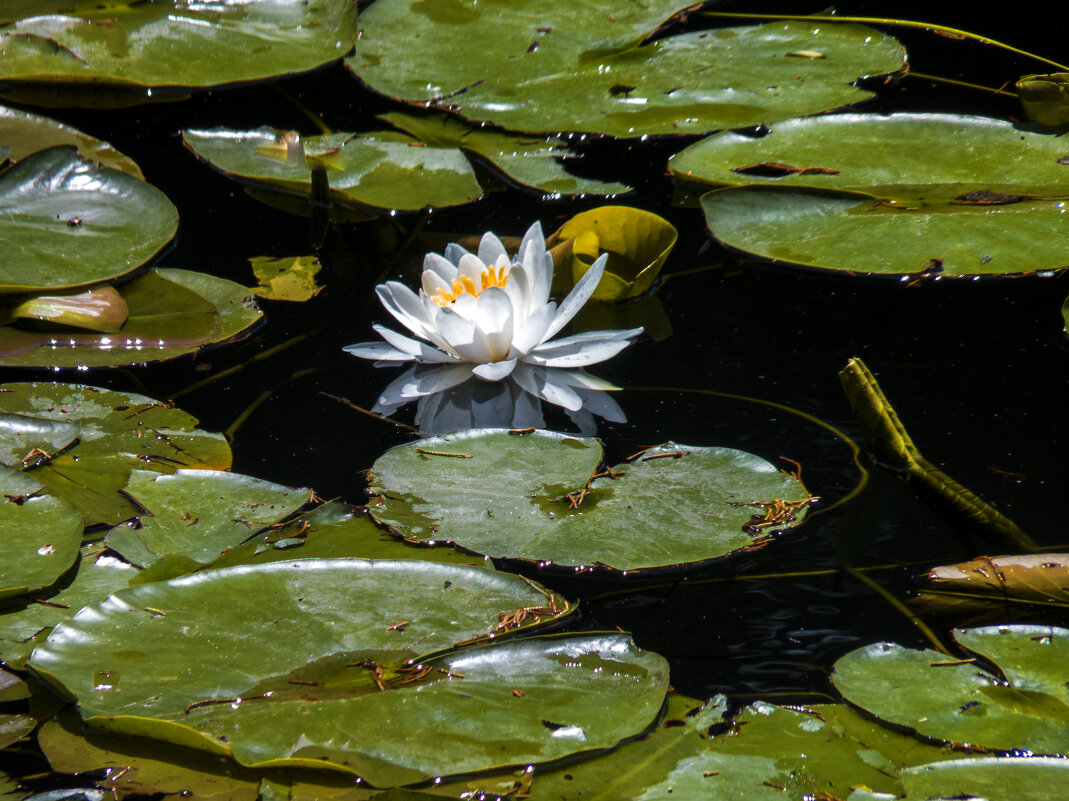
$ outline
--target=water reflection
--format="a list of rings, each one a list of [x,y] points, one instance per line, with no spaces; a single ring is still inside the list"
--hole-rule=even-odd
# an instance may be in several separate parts
[[[415,423],[423,435],[430,435],[470,428],[545,428],[543,402],[562,407],[582,435],[594,435],[597,430],[596,416],[615,423],[626,423],[626,416],[609,391],[620,389],[612,384],[578,369],[550,368],[519,363],[508,378],[493,382],[485,381],[472,374],[471,365],[414,365],[387,386],[373,409],[376,413],[390,416],[409,403],[418,402]]]

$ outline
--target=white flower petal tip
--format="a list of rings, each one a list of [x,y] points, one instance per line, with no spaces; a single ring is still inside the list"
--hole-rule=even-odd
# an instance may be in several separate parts
[[[418,293],[395,280],[375,287],[383,305],[416,339],[376,326],[385,343],[358,343],[345,348],[351,355],[387,363],[412,362],[419,364],[467,365],[471,373],[486,382],[497,382],[510,375],[518,363],[545,368],[581,367],[611,358],[628,345],[643,329],[591,332],[551,341],[591,297],[604,272],[607,254],[599,257],[559,306],[549,300],[553,268],[539,221],[526,230],[517,255],[510,260],[499,238],[490,231],[483,235],[475,255],[456,244],[449,244],[443,255],[427,254]],[[566,387],[556,394],[574,406],[578,398]]]

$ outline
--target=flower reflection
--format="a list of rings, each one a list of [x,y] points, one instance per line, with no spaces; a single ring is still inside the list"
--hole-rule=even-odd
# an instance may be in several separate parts
[[[626,422],[626,416],[607,390],[619,389],[612,384],[576,369],[569,370],[519,363],[508,378],[490,383],[473,375],[470,366],[413,365],[386,388],[372,411],[389,416],[408,403],[418,402],[415,422],[422,434],[429,435],[471,428],[545,428],[542,401],[562,407],[582,434],[589,435],[596,433],[595,415],[611,422]]]
[[[349,345],[344,349],[353,355],[385,363],[412,362],[447,366],[442,375],[454,376],[453,386],[473,375],[485,381],[496,382],[516,374],[519,365],[541,368],[578,368],[608,359],[627,347],[643,328],[585,332],[553,340],[591,296],[603,273],[607,256],[600,256],[559,305],[548,300],[553,273],[552,257],[547,253],[541,227],[537,222],[525,233],[516,259],[511,261],[499,239],[491,232],[482,237],[476,255],[455,244],[448,245],[443,256],[432,253],[426,256],[419,295],[399,282],[388,282],[375,288],[385,308],[418,339],[411,338],[381,326],[373,326],[385,341]],[[539,383],[560,388],[559,397],[573,397],[579,388],[575,383],[547,381],[527,369],[515,380],[528,392],[558,405],[569,406],[551,397],[556,390],[539,393],[528,388]]]

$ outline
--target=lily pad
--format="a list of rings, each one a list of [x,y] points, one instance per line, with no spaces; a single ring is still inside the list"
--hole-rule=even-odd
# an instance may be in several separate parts
[[[40,84],[44,90],[56,83],[129,90],[131,103],[153,100],[153,92],[144,87],[165,88],[203,87],[254,80],[310,70],[344,56],[357,36],[356,8],[347,0],[309,0],[297,3],[256,0],[234,4],[202,4],[181,0],[147,3],[124,0],[114,3],[73,5],[63,0],[45,0],[7,10],[0,41],[5,57],[0,69],[0,93],[7,85]]]
[[[51,585],[75,563],[82,540],[83,523],[80,514],[63,499],[42,493],[43,487],[28,475],[0,465],[0,517],[4,524],[0,533],[0,547],[5,555],[0,565],[0,599],[36,592]]]
[[[1059,126],[1069,123],[1069,73],[1059,73],[1023,76],[1015,85],[1023,110],[1030,121],[1046,126]]]
[[[46,421],[70,422],[79,425],[79,443],[51,459],[42,457],[22,466],[51,493],[68,501],[77,509],[86,525],[102,523],[112,525],[135,516],[139,509],[119,492],[134,469],[171,473],[180,468],[228,469],[231,461],[230,449],[222,435],[195,429],[196,419],[184,412],[144,396],[77,385],[45,383],[16,383],[0,387],[0,413],[20,414]]]
[[[136,581],[141,571],[110,553],[99,543],[83,545],[74,575],[59,590],[54,588],[33,599],[23,599],[21,606],[7,606],[0,616],[0,657],[6,665],[21,670],[35,646],[43,641],[54,626],[72,616],[82,607],[102,601],[113,592],[126,588]]]
[[[0,272],[0,294],[37,292],[79,286],[109,280],[129,272],[148,260],[174,236],[178,220],[177,211],[164,194],[151,185],[123,172],[83,159],[74,146],[57,146],[32,154],[0,174],[0,237],[5,243],[5,257]]]
[[[378,115],[380,119],[434,147],[459,147],[486,160],[509,179],[521,185],[556,195],[616,195],[631,191],[631,187],[620,183],[599,181],[572,175],[563,168],[562,160],[576,156],[559,137],[533,137],[472,126],[445,114],[417,115],[399,112]]]
[[[841,114],[771,122],[767,134],[760,137],[732,131],[719,132],[696,143],[669,159],[669,171],[676,180],[713,186],[768,185],[831,189],[862,192],[924,208],[955,201],[965,209],[971,196],[976,206],[992,208],[998,196],[1069,197],[1069,168],[1064,161],[1069,151],[1062,137],[998,119],[966,115],[902,113],[889,115]]]
[[[898,41],[866,26],[791,21],[758,26],[684,32],[648,41],[667,19],[688,9],[677,0],[656,0],[641,5],[593,0],[549,5],[532,0],[488,5],[466,0],[448,5],[404,0],[379,0],[361,14],[361,36],[346,64],[363,82],[384,95],[423,105],[431,104],[454,111],[470,120],[486,121],[517,131],[575,131],[626,137],[661,134],[697,134],[825,111],[864,100],[869,94],[850,85],[861,76],[894,73],[903,67],[906,53]],[[801,51],[821,51],[822,58],[797,58]],[[479,43],[459,58],[461,43]]]
[[[13,744],[27,738],[30,733],[36,728],[37,722],[34,718],[24,714],[0,714],[0,749],[4,749]]]
[[[1069,554],[1046,553],[987,557],[983,556],[966,562],[932,568],[923,578],[929,582],[931,588],[910,601],[927,609],[950,610],[1001,608],[1007,603],[1020,604],[1069,606]]]
[[[249,132],[222,128],[183,131],[183,141],[196,155],[224,173],[240,180],[307,195],[312,190],[312,167],[324,167],[334,202],[379,210],[412,210],[463,205],[479,198],[483,193],[470,164],[459,149],[431,147],[405,137],[386,135],[332,134],[302,138],[303,157],[290,158],[283,140],[290,132],[264,127]]]
[[[43,456],[50,458],[64,450],[77,440],[80,427],[76,421],[47,419],[20,414],[0,413],[0,463],[14,468],[34,464]]]
[[[1067,201],[1022,199],[993,205],[969,202],[962,205],[938,204],[931,207],[888,202],[868,195],[773,187],[739,187],[710,192],[700,199],[710,231],[726,245],[770,260],[856,273],[915,274],[926,277],[1029,273],[1069,266],[1069,246],[1061,236]]]
[[[1069,759],[1047,757],[980,757],[968,759],[959,759],[910,768],[902,773],[902,782],[907,790],[907,799],[933,799],[981,798],[987,801],[1047,801],[1063,794],[1069,777]]]
[[[216,567],[284,561],[295,559],[359,557],[369,559],[407,559],[448,563],[493,569],[492,562],[482,557],[473,556],[448,547],[427,547],[406,542],[388,533],[374,523],[365,509],[350,506],[338,501],[332,501],[297,516],[283,525],[253,536],[241,544],[229,549],[212,563]]]
[[[321,269],[318,259],[313,256],[300,256],[280,258],[258,257],[249,260],[259,285],[251,290],[257,295],[267,299],[300,302],[307,301],[317,294],[323,288],[316,283],[315,277]]]
[[[173,581],[147,584],[116,595],[57,628],[30,661],[34,670],[76,698],[89,727],[145,735],[233,756],[244,765],[330,767],[354,771],[378,786],[448,774],[557,758],[570,753],[606,747],[642,730],[659,711],[667,685],[667,667],[662,658],[635,649],[626,636],[601,634],[521,640],[424,660],[418,654],[505,631],[512,619],[525,626],[554,619],[569,609],[565,601],[528,581],[507,574],[420,562],[309,560],[209,571]],[[220,660],[218,642],[237,644]],[[116,660],[115,653],[131,652],[131,658]]]
[[[7,703],[13,701],[23,700],[32,696],[27,682],[10,672],[5,670],[0,670],[0,703]]]
[[[45,295],[37,296],[20,304],[10,312],[14,320],[35,320],[58,326],[107,333],[117,333],[127,320],[129,312],[126,302],[114,288],[105,284],[84,291],[59,295]]]
[[[660,216],[643,210],[621,206],[603,206],[574,216],[546,240],[549,248],[559,243],[566,244],[571,256],[561,267],[555,267],[554,291],[567,291],[578,282],[600,255],[609,254],[605,271],[592,296],[593,301],[617,302],[642,296],[648,291],[658,276],[675,244],[678,234],[675,228]]]
[[[376,461],[369,476],[370,514],[406,538],[423,542],[450,542],[481,554],[574,566],[602,565],[624,571],[673,566],[719,558],[736,551],[749,551],[768,543],[773,533],[799,524],[810,500],[801,482],[755,455],[731,449],[698,447],[669,443],[644,451],[631,461],[595,476],[602,452],[598,441],[543,431],[517,436],[506,430],[483,429],[426,439],[392,449]]]
[[[849,653],[837,662],[831,679],[846,699],[883,721],[910,729],[928,738],[958,746],[968,745],[1007,751],[1017,750],[1043,754],[1063,754],[1069,747],[1069,691],[1065,685],[1064,666],[1069,658],[1069,630],[1048,626],[1015,625],[956,630],[955,637],[962,646],[1000,668],[1005,680],[968,660],[955,660],[932,650],[916,651],[889,643],[878,643]]]
[[[240,285],[222,278],[179,269],[154,269],[121,286],[122,299],[129,311],[125,321],[116,333],[89,333],[79,330],[36,331],[0,325],[0,364],[12,366],[68,367],[83,366],[116,366],[160,361],[192,353],[204,346],[232,338],[259,321],[263,315],[255,304],[251,291]]]
[[[106,545],[136,566],[147,567],[163,562],[182,563],[187,573],[212,562],[227,550],[240,544],[260,529],[276,524],[296,511],[312,498],[311,490],[290,488],[247,476],[218,470],[179,470],[169,475],[143,470],[134,470],[123,491],[146,511],[134,522],[123,524],[111,530],[105,540]]]
[[[80,131],[50,118],[0,106],[0,144],[10,147],[8,157],[16,162],[35,152],[56,145],[74,145],[83,159],[128,173],[136,178],[143,179],[143,175],[135,162],[114,148],[108,143],[87,135]]]

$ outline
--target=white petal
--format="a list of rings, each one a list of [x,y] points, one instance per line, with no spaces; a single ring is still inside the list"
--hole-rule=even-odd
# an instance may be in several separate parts
[[[545,250],[545,242],[540,226],[537,222],[525,235],[518,255],[519,261],[527,275],[530,288],[529,295],[529,309],[542,304],[548,300],[552,282],[553,269],[552,258]]]
[[[552,381],[552,373],[543,368],[520,364],[520,369],[515,370],[513,374],[514,380],[527,392],[549,402],[573,411],[580,409],[582,405],[582,399],[572,388],[563,383],[559,384]]]
[[[488,361],[499,361],[508,358],[513,336],[513,308],[510,298],[502,288],[492,287],[480,294],[475,314],[473,320],[483,337],[491,357]]]
[[[438,330],[452,351],[457,353],[464,361],[475,363],[484,363],[494,361],[491,354],[487,348],[483,337],[472,322],[466,319],[448,306],[440,309],[435,319]]]
[[[530,283],[528,275],[521,265],[513,265],[508,272],[508,277],[504,289],[512,301],[514,312],[514,325],[518,328],[531,313],[530,292]]]
[[[509,376],[513,371],[517,363],[517,359],[509,359],[509,360],[483,364],[480,364],[472,368],[472,373],[476,376],[488,382],[497,382]]]
[[[470,364],[455,364],[454,365],[442,366],[431,369],[424,368],[415,372],[401,392],[403,398],[412,399],[442,392],[463,383],[472,377]]]
[[[593,332],[607,335],[599,338],[594,337],[589,334],[582,334],[543,344],[535,348],[525,359],[528,363],[547,367],[568,368],[582,367],[609,359],[631,344],[630,339],[619,334],[630,334],[634,329],[629,331],[613,332]]]
[[[454,265],[458,265],[461,259],[468,251],[457,243],[449,243],[444,252],[444,258]]]
[[[602,254],[575,285],[571,291],[558,307],[557,313],[549,328],[546,338],[550,338],[562,329],[586,302],[596,288],[602,276],[607,259],[607,254]]]
[[[512,344],[512,354],[522,359],[546,339],[546,333],[556,311],[556,304],[551,302],[537,308],[514,333]]]
[[[416,356],[406,351],[400,350],[384,342],[367,342],[354,344],[343,347],[344,351],[360,358],[393,362],[416,361]]]
[[[454,263],[435,253],[429,253],[425,256],[423,266],[424,272],[430,271],[436,274],[440,277],[449,285],[457,276],[457,269]]]
[[[481,286],[481,274],[487,267],[478,257],[471,254],[464,254],[458,264],[458,273],[461,277],[466,276],[472,280],[478,290]]]
[[[424,294],[432,299],[439,296],[440,292],[449,297],[452,293],[452,284],[435,271],[431,270],[425,270],[422,274],[422,287]]]
[[[423,301],[412,290],[400,283],[391,281],[377,286],[376,291],[383,305],[392,315],[415,335],[424,339],[431,340],[430,333],[434,327],[424,308]]]
[[[374,330],[396,349],[408,353],[417,360],[421,362],[436,363],[455,362],[455,357],[425,343],[406,337],[380,325],[373,325]]]
[[[498,237],[491,232],[488,232],[483,235],[479,245],[477,254],[479,259],[486,265],[497,265],[500,258],[503,258],[507,264],[509,260],[506,250]]]

